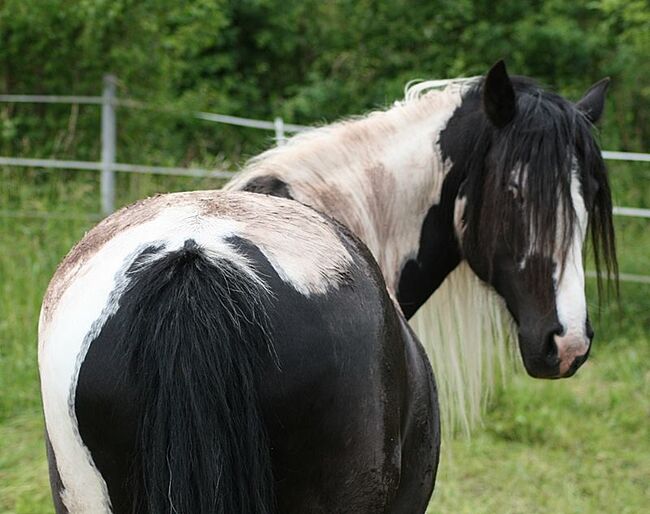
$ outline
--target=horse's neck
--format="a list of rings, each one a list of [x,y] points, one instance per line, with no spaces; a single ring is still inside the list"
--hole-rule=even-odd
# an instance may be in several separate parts
[[[249,168],[229,187],[242,188],[255,177],[274,176],[286,183],[293,198],[331,216],[345,225],[368,246],[381,268],[390,291],[396,294],[401,270],[407,261],[417,256],[420,249],[422,226],[431,207],[439,203],[443,183],[450,166],[444,163],[437,140],[459,101],[458,96],[434,91],[422,98],[358,120],[341,123],[298,136],[290,141],[288,145],[269,151],[253,161]],[[441,254],[447,251],[445,246],[436,250]]]

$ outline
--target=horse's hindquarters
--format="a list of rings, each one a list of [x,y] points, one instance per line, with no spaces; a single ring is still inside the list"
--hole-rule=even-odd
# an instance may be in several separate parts
[[[352,261],[334,277],[322,276],[324,257],[319,254],[274,253],[250,239],[229,233],[227,237],[213,237],[214,221],[205,228],[193,220],[192,230],[183,238],[183,226],[175,226],[173,239],[166,224],[159,239],[150,228],[108,244],[70,282],[58,303],[43,304],[51,319],[42,327],[39,355],[46,422],[52,446],[50,462],[57,511],[85,513],[175,510],[189,512],[276,513],[260,487],[273,472],[272,488],[278,513],[377,513],[423,512],[431,490],[437,462],[437,410],[430,376],[385,289],[381,274],[365,249],[338,228],[333,229]],[[314,274],[297,266],[319,262]],[[213,500],[204,491],[218,491]],[[271,458],[267,475],[264,462]]]

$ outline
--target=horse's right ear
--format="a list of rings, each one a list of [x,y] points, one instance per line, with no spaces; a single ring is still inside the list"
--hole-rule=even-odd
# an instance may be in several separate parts
[[[494,64],[487,74],[483,86],[483,108],[488,118],[497,128],[501,128],[508,124],[514,117],[516,113],[516,101],[514,89],[511,81],[508,75],[504,60],[500,60]]]

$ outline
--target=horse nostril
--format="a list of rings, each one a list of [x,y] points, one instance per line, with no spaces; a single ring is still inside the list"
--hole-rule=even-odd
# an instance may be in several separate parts
[[[594,335],[594,331],[592,327],[589,322],[587,322],[586,327],[586,335],[590,342],[593,340]]]
[[[561,330],[556,329],[550,332],[549,332],[545,340],[544,355],[547,365],[554,366],[558,363],[559,357],[558,347],[554,336],[561,334]]]
[[[585,354],[576,357],[572,366],[573,367],[577,370],[586,360],[588,356],[586,352]]]
[[[564,376],[572,376],[580,367],[587,359],[587,352],[583,355],[577,356],[573,361]]]

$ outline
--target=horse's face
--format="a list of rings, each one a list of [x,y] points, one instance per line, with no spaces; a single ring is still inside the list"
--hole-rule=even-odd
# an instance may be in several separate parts
[[[504,300],[518,327],[518,338],[523,361],[529,374],[535,377],[550,378],[571,376],[586,359],[594,333],[589,322],[584,289],[584,276],[582,250],[588,219],[588,212],[580,190],[580,184],[577,175],[572,182],[572,194],[575,223],[567,251],[563,252],[561,241],[557,241],[555,250],[549,253],[543,248],[535,248],[532,241],[535,236],[526,222],[524,215],[506,220],[508,232],[501,233],[493,243],[493,252],[488,258],[484,252],[468,246],[465,257],[478,276],[488,282]],[[520,211],[520,203],[526,200],[519,197],[516,187],[511,187],[501,201],[513,203],[512,212]]]
[[[502,63],[491,69],[482,86],[482,108],[490,136],[484,143],[483,161],[479,167],[483,175],[480,180],[466,180],[460,190],[457,206],[473,206],[458,210],[465,215],[457,223],[463,255],[477,275],[492,286],[504,300],[518,327],[519,345],[526,369],[533,377],[556,378],[571,376],[587,358],[594,333],[588,320],[582,250],[591,214],[597,218],[591,220],[596,240],[601,239],[606,259],[613,255],[611,220],[611,201],[602,158],[589,130],[602,112],[606,82],[596,84],[581,101],[574,105],[554,95],[531,89],[531,83],[511,81]]]

